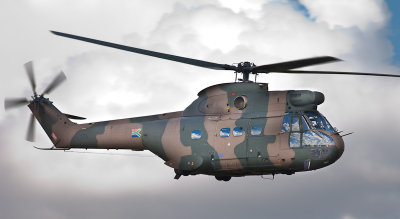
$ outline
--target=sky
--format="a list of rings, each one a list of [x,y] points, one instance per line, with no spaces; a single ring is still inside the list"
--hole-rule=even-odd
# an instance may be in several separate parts
[[[392,0],[300,0],[296,1],[276,0],[147,0],[81,1],[59,0],[1,0],[0,5],[1,38],[0,43],[1,72],[0,77],[0,98],[30,96],[31,92],[23,64],[33,59],[39,93],[60,70],[64,71],[68,80],[48,96],[62,112],[88,118],[88,122],[140,116],[182,110],[196,98],[199,91],[208,86],[235,81],[233,72],[214,71],[125,52],[51,35],[49,29],[167,53],[225,64],[250,61],[258,65],[323,55],[341,58],[344,62],[308,68],[317,70],[357,71],[400,74],[399,59],[399,4]],[[359,218],[400,218],[400,173],[399,147],[400,119],[398,113],[400,88],[398,79],[354,76],[268,74],[257,77],[257,81],[269,83],[270,90],[311,90],[323,92],[326,99],[319,109],[335,127],[342,131],[355,133],[345,137],[345,152],[337,162],[323,169],[289,176],[277,175],[273,181],[254,176],[235,178],[226,183],[209,176],[192,176],[174,180],[174,171],[149,152],[131,152],[115,151],[108,154],[69,153],[60,151],[38,151],[32,146],[51,147],[51,142],[38,125],[36,131],[36,143],[31,143],[24,140],[30,114],[29,108],[23,107],[8,111],[0,110],[0,211],[3,218],[185,218],[306,218],[354,219]]]

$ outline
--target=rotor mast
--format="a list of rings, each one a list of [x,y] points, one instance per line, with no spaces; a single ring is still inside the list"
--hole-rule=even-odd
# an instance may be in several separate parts
[[[254,67],[256,67],[257,66],[253,63],[246,61],[247,62],[242,62],[238,64],[236,73],[242,73],[243,75],[242,82],[247,82],[249,81],[249,77],[252,72],[254,75],[253,71]]]

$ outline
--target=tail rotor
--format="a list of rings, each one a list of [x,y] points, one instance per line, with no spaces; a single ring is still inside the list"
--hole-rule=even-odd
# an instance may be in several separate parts
[[[35,81],[33,64],[32,60],[24,65],[33,93],[32,100],[30,100],[24,97],[18,98],[5,98],[4,103],[4,107],[6,111],[10,109],[18,107],[32,103],[34,104],[44,99],[44,94],[49,94],[63,82],[66,80],[65,74],[61,71],[46,88],[41,95],[37,95],[36,88],[36,81]],[[26,140],[32,142],[34,141],[35,131],[35,118],[33,114],[31,115],[26,136]]]

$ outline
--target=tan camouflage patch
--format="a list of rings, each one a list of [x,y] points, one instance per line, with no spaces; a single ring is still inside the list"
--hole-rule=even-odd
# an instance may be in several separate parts
[[[184,146],[181,142],[180,137],[180,130],[181,118],[172,118],[174,119],[169,119],[164,132],[161,140],[162,142],[163,148],[168,160],[166,164],[174,168],[178,168],[179,167],[179,163],[182,156],[191,155],[192,153],[191,147]]]
[[[205,99],[204,109],[199,109],[200,111],[204,111],[205,114],[208,115],[222,114],[226,114],[230,112],[230,107],[228,99],[227,92],[223,90],[220,89],[219,86],[214,86],[209,89],[205,90],[207,97],[206,101]],[[199,104],[202,105],[204,104]]]
[[[285,168],[289,166],[292,162],[295,157],[295,153],[293,149],[289,147],[289,133],[283,133],[279,135],[278,134],[277,139],[279,136],[280,140],[280,148],[277,159],[277,164],[281,165],[280,166]]]
[[[122,149],[141,150],[145,149],[142,142],[142,137],[132,138],[132,129],[139,129],[143,132],[143,128],[142,124],[136,123],[130,123],[130,119],[123,119],[119,120],[114,120],[109,122],[106,126],[103,134],[97,135],[96,138],[98,143],[98,147],[106,149],[110,148],[111,149]]]
[[[267,120],[266,125],[264,129],[264,135],[276,135],[280,133],[284,112],[285,114],[286,106],[286,91],[276,91],[272,92],[269,92],[269,100],[268,105]]]

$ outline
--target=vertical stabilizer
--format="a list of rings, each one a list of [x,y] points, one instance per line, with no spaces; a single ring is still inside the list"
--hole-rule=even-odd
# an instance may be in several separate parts
[[[61,112],[53,105],[51,101],[43,97],[36,97],[28,106],[31,110],[34,116],[38,121],[50,139],[53,143],[55,147],[60,148],[65,148],[69,147],[65,140],[69,135],[75,125],[75,124],[70,121],[66,115]]]

